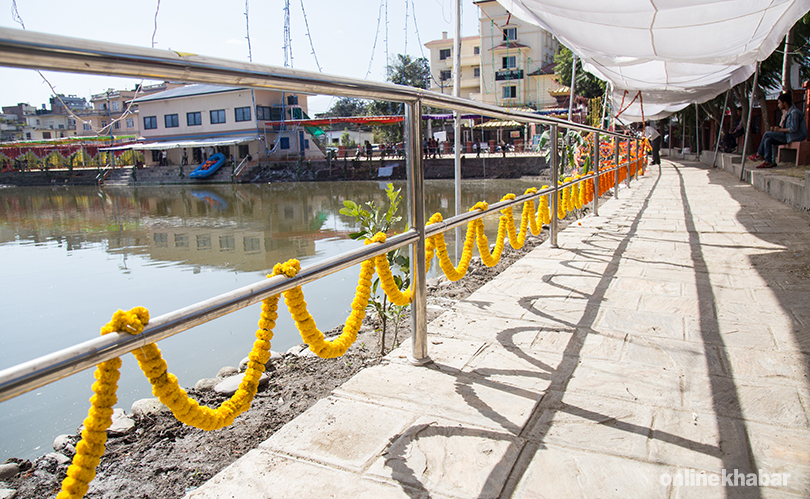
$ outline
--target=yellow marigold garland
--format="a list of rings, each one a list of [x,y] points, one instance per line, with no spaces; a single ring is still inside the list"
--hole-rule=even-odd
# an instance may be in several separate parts
[[[153,386],[153,393],[181,422],[208,431],[222,428],[231,424],[237,416],[249,408],[270,355],[270,343],[277,318],[279,294],[263,300],[259,326],[244,377],[236,393],[216,409],[200,406],[180,387],[175,376],[169,372],[158,347],[153,343],[133,352],[143,372]],[[395,305],[406,305],[412,300],[412,288],[403,292],[396,287],[385,254],[362,262],[351,313],[340,336],[331,342],[326,341],[308,311],[300,285],[284,293],[285,302],[304,341],[319,357],[330,358],[342,356],[356,339],[371,293],[371,281],[376,267],[384,292]],[[120,357],[98,364],[95,374],[96,381],[92,387],[94,394],[75,455],[57,499],[84,497],[95,474],[95,470],[105,449],[106,431],[111,424],[121,363]],[[541,197],[535,220],[533,199],[524,203],[519,234],[515,226],[512,207],[502,209],[495,246],[491,252],[482,219],[469,222],[463,250],[458,266],[452,266],[442,233],[429,237],[426,243],[428,269],[433,256],[437,254],[440,266],[450,280],[458,280],[466,274],[472,257],[473,247],[476,243],[484,265],[491,267],[499,262],[507,235],[514,249],[523,247],[529,231],[536,236],[551,220],[548,194]],[[142,307],[137,307],[127,312],[117,311],[110,322],[102,328],[101,333],[122,332],[139,335],[149,320],[149,311]],[[558,217],[564,219],[566,212],[590,202],[593,196],[592,177],[584,182],[558,191]],[[294,259],[282,264],[276,264],[270,277],[283,274],[292,279],[300,270],[300,262]],[[377,234],[365,244],[386,241],[385,234]],[[487,202],[478,202],[471,210],[488,210]],[[441,214],[435,213],[428,224],[442,222]],[[507,194],[502,200],[515,200],[515,194]],[[638,158],[631,164],[634,170],[639,167],[640,162]],[[537,193],[537,188],[529,188],[525,194]]]

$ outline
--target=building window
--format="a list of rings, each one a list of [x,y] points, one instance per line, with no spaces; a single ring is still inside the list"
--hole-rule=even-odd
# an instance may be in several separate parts
[[[76,123],[75,119],[71,118],[68,118],[68,125],[71,126],[75,126],[76,124]]]
[[[101,123],[102,128],[103,128],[107,127],[108,123],[106,120],[102,120]]]
[[[251,121],[251,116],[250,107],[241,107],[239,108],[235,108],[235,121],[238,122]]]
[[[196,235],[197,245],[197,250],[207,250],[211,249],[212,244],[211,243],[211,235]]]
[[[175,239],[175,247],[187,247],[189,246],[188,241],[188,235],[186,234],[175,234],[174,241]]]
[[[440,49],[439,54],[439,59],[441,60],[445,60],[451,57],[451,49]]]
[[[475,46],[474,49],[474,55],[479,55],[480,53],[480,46]]]
[[[503,89],[503,98],[506,99],[512,99],[517,98],[517,87],[515,86],[504,86]]]
[[[505,69],[510,69],[515,68],[517,67],[516,60],[516,56],[507,56],[502,58],[502,68]]]
[[[261,106],[257,105],[256,110],[257,120],[271,120],[271,108],[268,106]]]
[[[113,124],[113,128],[117,130],[120,129],[120,121],[115,121]]]
[[[480,77],[480,68],[481,67],[478,66],[474,67],[474,77]]]
[[[147,117],[144,117],[144,129],[157,129],[157,121],[156,116],[151,116]]]
[[[155,246],[158,247],[168,247],[168,234],[166,233],[154,233],[154,238]]]
[[[276,106],[271,108],[271,121],[280,121],[284,119],[283,108],[282,106]]]
[[[32,139],[32,135],[31,132],[26,132],[25,135],[26,136],[26,140],[30,140]]]
[[[187,115],[187,126],[200,126],[202,123],[201,116],[201,112],[188,112]]]
[[[178,114],[171,114],[169,115],[164,115],[164,119],[165,127],[167,128],[171,128],[178,127],[179,125]]]
[[[90,123],[84,122],[83,125],[83,129],[84,131],[88,131],[92,130],[92,126]]]
[[[51,137],[51,133],[49,132],[43,132],[43,139],[50,139]]]
[[[225,109],[221,110],[214,110],[210,111],[210,120],[211,124],[221,124],[226,122]]]
[[[442,70],[440,73],[440,80],[442,81],[446,81],[451,79],[451,74],[452,76],[451,70]]]
[[[504,31],[503,40],[505,41],[509,40],[507,41],[513,42],[517,40],[517,29],[518,28],[515,27],[511,28],[504,28],[503,33]]]
[[[238,153],[239,159],[243,159],[249,155],[249,145],[247,144],[242,144],[238,146]]]
[[[259,238],[251,237],[244,237],[243,240],[244,248],[245,252],[255,252],[261,250]]]
[[[126,127],[129,128],[133,128],[134,126],[134,119],[132,118],[127,118],[126,121]]]
[[[38,125],[42,124],[40,123],[40,119],[36,119],[36,125],[40,126]]]
[[[114,111],[119,111],[119,102],[117,101],[113,101],[111,104],[111,110]]]
[[[289,149],[290,147],[290,142],[289,137],[281,137],[279,141],[280,148],[283,149]]]
[[[235,251],[235,240],[234,236],[220,236],[219,241],[221,251]]]

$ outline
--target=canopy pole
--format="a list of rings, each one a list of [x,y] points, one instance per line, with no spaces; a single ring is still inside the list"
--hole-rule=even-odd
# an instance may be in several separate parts
[[[792,89],[790,79],[790,67],[791,57],[790,53],[791,51],[793,35],[793,28],[791,28],[786,35],[785,38],[782,73],[782,92],[790,92]]]
[[[757,63],[750,95],[747,122],[745,133],[745,137],[742,154],[741,168],[740,181],[744,180],[746,158],[747,156],[747,149],[750,133],[750,127],[752,119],[753,109],[753,104],[755,92],[758,83],[758,79],[760,68],[760,62]]]
[[[458,109],[454,113],[455,120],[454,123],[454,161],[455,213],[458,217],[462,212],[461,201],[461,162],[460,157],[461,142],[460,138],[461,132],[461,128],[460,115]],[[460,79],[461,35],[460,31],[461,27],[461,0],[454,0],[455,23],[453,57],[453,97],[460,97]],[[461,227],[456,227],[455,232],[455,249],[457,259],[461,259]]]
[[[568,121],[572,121],[572,113],[575,84],[576,72],[577,56],[572,50],[572,72],[570,89],[569,96]]]
[[[728,101],[729,94],[731,89],[728,89],[724,101],[724,105],[721,111],[721,118],[719,127],[718,136],[716,144],[712,166],[713,168],[716,167],[716,161],[719,149],[721,135],[722,133],[722,129],[724,122],[725,113]],[[729,126],[732,126],[731,122]]]
[[[681,159],[685,159],[685,147],[686,129],[685,112],[686,111],[682,112],[682,120],[681,152]]]
[[[697,101],[695,104],[696,118],[696,129],[695,131],[696,137],[695,147],[696,161],[699,161],[700,147],[700,139],[699,116],[699,109]]]

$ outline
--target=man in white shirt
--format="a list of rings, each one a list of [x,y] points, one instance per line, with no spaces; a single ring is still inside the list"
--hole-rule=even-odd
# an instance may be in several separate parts
[[[649,139],[651,143],[652,147],[652,156],[653,154],[652,164],[660,165],[660,158],[661,136],[657,129],[655,127],[651,126],[650,122],[647,122],[644,132],[645,137]]]

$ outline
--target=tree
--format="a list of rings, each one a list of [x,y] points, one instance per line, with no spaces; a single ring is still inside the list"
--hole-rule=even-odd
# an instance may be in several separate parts
[[[366,115],[368,103],[364,100],[358,98],[344,97],[337,100],[326,112],[316,115],[321,118],[340,117],[361,116]]]
[[[582,69],[581,59],[577,59],[575,94],[591,99],[602,96],[605,92],[606,88],[606,83],[598,78]],[[571,77],[573,53],[568,49],[561,45],[560,51],[555,55],[555,78],[558,83],[570,87],[571,83]]]
[[[392,83],[425,89],[429,88],[429,83],[431,76],[428,59],[422,57],[414,59],[405,54],[397,54],[391,63],[387,65],[386,70],[387,80]],[[404,112],[402,103],[396,102],[373,100],[368,107],[368,114],[374,116],[389,115],[402,115]],[[373,127],[375,140],[398,143],[403,140],[402,127],[386,126]]]

